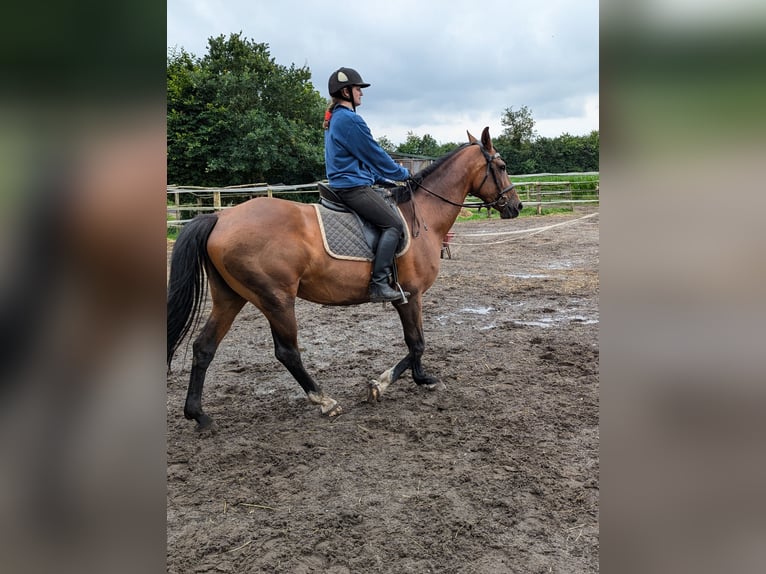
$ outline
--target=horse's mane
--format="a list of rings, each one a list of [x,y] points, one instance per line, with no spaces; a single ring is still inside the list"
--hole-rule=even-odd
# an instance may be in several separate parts
[[[465,143],[454,150],[442,156],[412,176],[411,178],[416,184],[420,184],[429,176],[450,160],[459,152],[470,145],[470,143]]]

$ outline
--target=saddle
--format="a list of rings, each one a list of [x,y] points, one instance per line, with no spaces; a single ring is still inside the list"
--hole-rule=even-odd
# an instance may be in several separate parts
[[[339,259],[363,261],[372,261],[380,235],[380,228],[368,222],[345,205],[341,199],[329,185],[318,183],[320,198],[315,207],[325,249],[330,256]],[[409,229],[403,215],[397,205],[394,194],[390,190],[381,188],[374,188],[385,200],[403,222],[405,232],[397,248],[396,259],[408,251],[410,239]]]

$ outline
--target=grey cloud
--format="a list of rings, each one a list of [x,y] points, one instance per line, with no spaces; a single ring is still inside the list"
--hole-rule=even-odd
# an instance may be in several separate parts
[[[355,67],[372,86],[366,90],[362,112],[377,137],[373,124],[442,125],[445,117],[496,117],[498,123],[505,107],[530,107],[536,120],[580,116],[585,98],[598,92],[598,2],[592,1],[487,0],[479,5],[454,7],[437,0],[420,0],[416,3],[399,0],[372,0],[361,6],[334,7],[320,2],[241,0],[214,3],[204,0],[168,0],[168,46],[179,45],[198,55],[205,53],[207,37],[238,32],[257,42],[269,43],[271,56],[281,65],[309,66],[315,88],[327,98],[327,77],[339,66]]]

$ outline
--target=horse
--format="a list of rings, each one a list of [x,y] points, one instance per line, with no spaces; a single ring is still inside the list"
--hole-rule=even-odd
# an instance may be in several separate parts
[[[342,412],[338,402],[326,394],[302,364],[294,304],[297,298],[324,305],[347,306],[369,302],[368,289],[372,263],[334,258],[326,253],[314,206],[278,198],[258,197],[221,212],[199,215],[184,226],[177,239],[171,257],[167,304],[167,370],[182,340],[198,324],[207,293],[205,275],[212,301],[211,312],[193,344],[192,365],[183,416],[196,421],[198,430],[211,426],[213,419],[202,410],[202,394],[207,368],[236,317],[248,300],[259,309],[270,325],[276,358],[284,365],[323,415],[336,416]],[[483,206],[497,209],[504,219],[517,217],[523,206],[507,174],[505,163],[494,148],[486,126],[479,141],[467,131],[469,141],[445,155],[411,177],[409,199],[398,205],[409,227],[410,246],[397,260],[399,285],[411,294],[407,300],[392,303],[399,315],[408,354],[368,384],[368,401],[379,401],[386,388],[410,368],[415,383],[430,390],[445,387],[437,378],[427,373],[421,363],[425,348],[422,315],[422,297],[438,277],[442,241],[463,207]],[[464,204],[469,194],[482,200],[482,204]]]

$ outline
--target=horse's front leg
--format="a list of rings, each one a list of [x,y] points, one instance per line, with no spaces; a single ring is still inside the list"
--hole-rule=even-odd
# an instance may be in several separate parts
[[[420,293],[414,293],[407,304],[395,306],[399,314],[403,329],[404,337],[409,351],[407,355],[394,366],[383,373],[377,379],[370,382],[368,392],[368,402],[378,401],[388,386],[400,378],[403,372],[410,368],[414,379],[417,384],[431,390],[444,387],[438,379],[427,374],[422,365],[422,357],[425,345],[422,322],[422,299]]]

